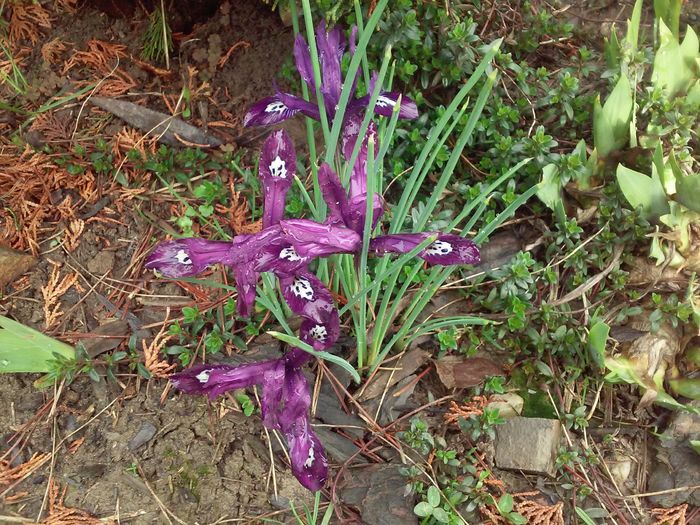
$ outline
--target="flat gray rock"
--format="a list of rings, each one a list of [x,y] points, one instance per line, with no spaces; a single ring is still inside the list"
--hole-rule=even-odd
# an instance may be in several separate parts
[[[135,435],[131,439],[128,444],[128,448],[130,451],[134,451],[146,444],[154,437],[157,431],[156,427],[151,423],[147,421],[144,421]]]
[[[700,456],[692,449],[691,442],[700,441],[700,416],[694,413],[686,412],[674,412],[668,427],[661,436],[656,447],[656,460],[653,465],[649,479],[648,488],[650,492],[661,492],[649,499],[655,505],[663,507],[670,507],[684,503],[688,503],[693,506],[700,506],[700,490],[677,490],[683,487],[698,487],[700,483]],[[700,409],[700,400],[690,402],[689,406],[695,409]]]
[[[325,449],[328,456],[335,463],[343,463],[353,456],[353,463],[368,463],[367,459],[363,456],[357,453],[360,449],[350,440],[340,435],[325,428],[316,428],[314,429]]]
[[[555,475],[555,461],[562,434],[561,425],[558,420],[539,418],[514,417],[496,428],[495,453],[495,460],[496,466],[502,469],[518,470],[551,476]]]
[[[418,517],[412,512],[415,504],[414,498],[405,496],[405,489],[408,479],[400,474],[401,464],[377,464],[364,468],[348,469],[346,482],[341,490],[340,497],[344,503],[358,508],[361,514],[362,522],[367,525],[410,525],[419,523]]]
[[[342,430],[355,438],[361,438],[365,432],[365,423],[358,416],[346,414],[340,407],[336,397],[332,397],[322,392],[319,396],[317,402],[315,416],[326,424],[342,428]]]

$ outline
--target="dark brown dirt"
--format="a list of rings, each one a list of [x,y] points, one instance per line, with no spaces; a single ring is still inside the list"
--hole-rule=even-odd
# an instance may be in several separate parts
[[[124,391],[81,379],[64,392],[57,408],[55,463],[52,479],[67,490],[65,506],[80,508],[101,517],[119,514],[128,523],[157,523],[165,519],[154,494],[169,511],[186,523],[211,523],[221,518],[253,517],[270,510],[266,483],[270,460],[258,420],[234,413],[223,403],[213,407],[200,398],[169,396],[162,405],[158,399],[165,383],[154,381],[135,392],[133,387]],[[6,376],[0,387],[0,428],[9,435],[31,418],[44,405],[45,395],[35,391],[27,377]],[[48,463],[15,490],[24,494],[16,504],[0,504],[0,514],[7,515],[17,513],[25,517],[37,517],[46,490],[49,468]],[[51,424],[46,420],[37,426],[29,443],[14,462],[26,461],[35,452],[52,451]],[[156,435],[137,448],[134,440],[149,430]],[[280,482],[291,486],[291,474],[279,471]],[[70,445],[81,439],[85,440],[74,453],[69,450]]]

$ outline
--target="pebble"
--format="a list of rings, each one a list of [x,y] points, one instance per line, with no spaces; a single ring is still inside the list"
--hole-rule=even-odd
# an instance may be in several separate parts
[[[555,461],[562,435],[561,424],[557,419],[515,417],[496,427],[495,454],[495,462],[497,467],[504,469],[519,470],[552,476],[555,474]]]
[[[0,289],[16,280],[15,279],[30,269],[37,261],[33,256],[7,248],[0,247]]]
[[[135,435],[131,439],[128,444],[128,448],[130,451],[134,451],[146,444],[155,436],[157,429],[153,424],[147,421],[144,421]]]
[[[365,468],[349,470],[344,484],[340,496],[344,503],[359,508],[361,514],[362,522],[367,525],[409,525],[419,523],[418,518],[413,512],[414,502],[412,497],[405,497],[405,489],[408,481],[400,472],[401,464],[376,464]]]

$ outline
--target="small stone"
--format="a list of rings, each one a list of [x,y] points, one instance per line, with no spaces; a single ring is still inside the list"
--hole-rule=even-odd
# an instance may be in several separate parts
[[[137,432],[131,439],[128,444],[128,448],[130,451],[134,451],[149,442],[155,435],[157,431],[156,427],[151,423],[145,420]]]
[[[520,415],[524,406],[524,401],[522,397],[517,394],[510,392],[502,394],[496,394],[490,397],[487,406],[490,409],[497,409],[499,412],[499,416],[504,419],[509,419]]]
[[[18,277],[29,270],[36,262],[36,259],[32,256],[9,248],[0,247],[0,289],[11,283]]]
[[[368,463],[367,459],[358,453],[359,449],[353,442],[342,436],[325,428],[316,428],[315,431],[324,447],[327,455],[332,461],[342,464],[352,457],[354,463]]]
[[[418,517],[413,513],[414,502],[412,497],[407,497],[405,491],[408,479],[400,474],[401,464],[377,464],[364,468],[347,470],[347,477],[341,491],[340,496],[344,503],[359,508],[363,522],[368,525],[403,525],[418,524]]]
[[[365,433],[363,420],[354,415],[346,414],[340,407],[336,397],[332,397],[322,392],[319,396],[317,402],[315,416],[326,424],[342,428],[343,431],[356,438],[361,438]]]
[[[114,252],[108,251],[99,251],[96,256],[88,261],[87,267],[90,272],[96,275],[101,276],[107,273],[113,269],[115,262],[115,256]]]
[[[496,427],[495,454],[495,462],[497,467],[504,469],[519,470],[552,476],[555,474],[555,460],[562,434],[560,421],[551,419],[515,417]]]
[[[674,413],[667,428],[661,436],[656,447],[656,460],[653,464],[648,486],[650,492],[661,492],[649,499],[655,505],[663,507],[670,507],[684,503],[694,506],[700,505],[700,490],[677,490],[683,487],[695,487],[700,485],[700,457],[692,447],[691,443],[700,440],[700,416],[696,413],[679,411]],[[688,404],[690,408],[696,410],[700,409],[700,400],[694,400]]]

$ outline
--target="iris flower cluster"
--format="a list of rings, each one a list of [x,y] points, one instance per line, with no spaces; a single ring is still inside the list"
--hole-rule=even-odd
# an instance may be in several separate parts
[[[304,219],[284,219],[285,199],[296,172],[296,156],[291,139],[283,129],[273,132],[263,144],[259,165],[259,174],[264,195],[263,228],[259,233],[234,237],[231,241],[215,241],[197,238],[188,238],[160,243],[148,257],[145,266],[173,278],[196,275],[215,263],[221,263],[232,269],[238,294],[237,313],[245,318],[250,315],[256,299],[256,285],[261,272],[271,272],[277,277],[282,295],[292,312],[302,318],[298,338],[318,351],[327,350],[337,341],[340,329],[339,315],[329,290],[308,268],[315,259],[335,254],[357,254],[361,251],[367,210],[367,160],[370,140],[377,141],[375,125],[371,125],[365,135],[346,190],[330,166],[324,163],[318,170],[319,184],[329,211],[327,219],[322,223]],[[319,490],[327,480],[328,464],[323,447],[311,427],[309,414],[310,392],[302,367],[313,355],[299,348],[292,348],[279,359],[243,365],[199,365],[172,376],[173,386],[186,393],[208,395],[211,400],[227,391],[262,385],[260,404],[263,423],[267,428],[280,430],[286,438],[290,453],[292,472],[302,485],[312,491]],[[369,249],[372,254],[408,253],[432,235],[436,239],[417,255],[430,264],[446,265],[479,263],[479,251],[472,241],[456,235],[426,232],[375,236],[370,240]],[[342,32],[336,27],[328,33],[323,23],[317,28],[316,37],[322,72],[322,91],[325,107],[331,109],[331,116],[339,98],[342,84],[340,65],[346,46]],[[291,95],[279,92],[256,103],[245,118],[246,125],[268,125],[277,123],[299,112],[316,119],[320,113],[315,105]],[[359,115],[370,97],[361,97],[351,102],[343,131],[341,149],[348,162],[359,135]],[[303,79],[313,88],[310,53],[304,38],[297,36],[294,52],[297,67]],[[391,92],[382,92],[375,111],[381,115],[389,115],[401,95]],[[415,118],[417,111],[413,102],[404,96],[399,115],[404,118]],[[383,212],[381,197],[375,195],[371,208],[373,231]],[[354,52],[354,29],[349,51]]]

